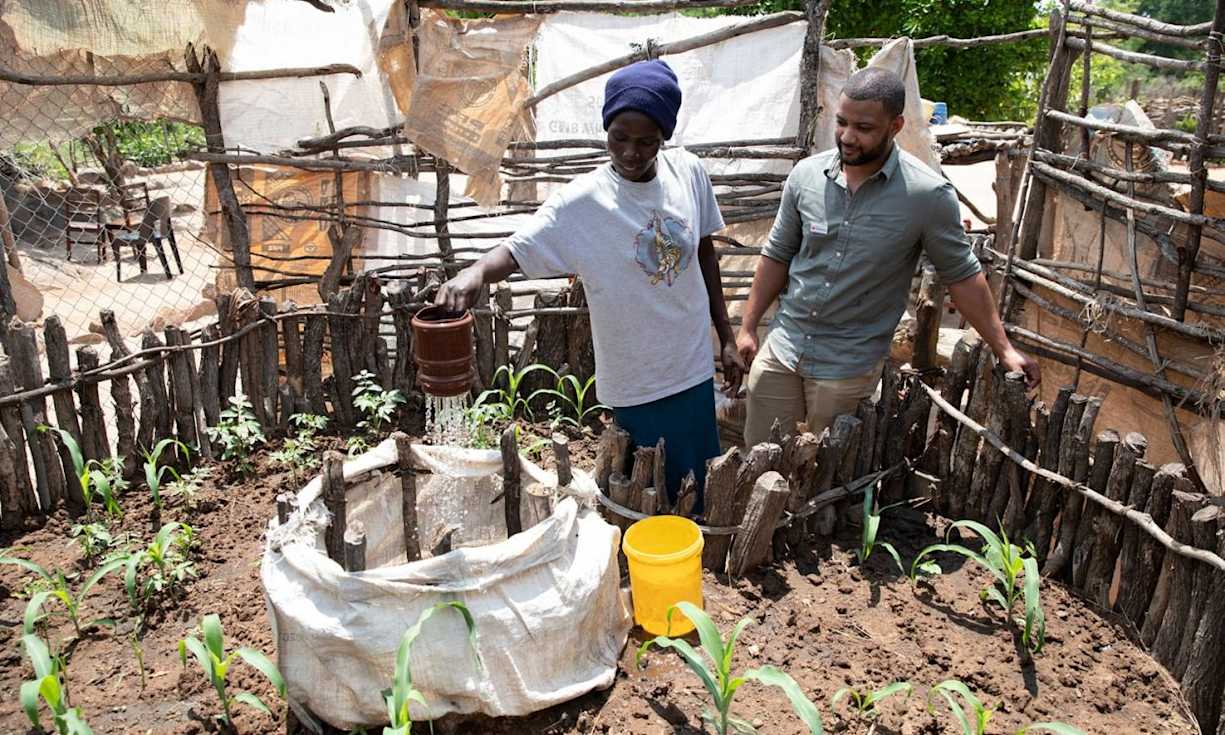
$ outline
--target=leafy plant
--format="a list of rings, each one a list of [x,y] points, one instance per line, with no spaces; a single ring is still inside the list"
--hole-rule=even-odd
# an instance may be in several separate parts
[[[961,730],[962,735],[985,735],[987,726],[995,711],[985,705],[963,682],[950,678],[929,689],[927,700],[928,711],[934,715],[936,711],[934,697],[938,696],[943,698]],[[1046,731],[1060,735],[1085,735],[1082,731],[1073,726],[1057,722],[1041,722],[1028,725],[1019,729],[1015,735],[1023,735],[1030,732]]]
[[[168,464],[161,464],[161,457],[167,448],[172,448],[177,457],[181,449],[184,457],[189,456],[190,450],[186,445],[176,439],[166,438],[159,441],[152,451],[144,452],[144,462],[143,467],[146,484],[151,495],[159,518],[163,506],[160,490],[165,475],[169,474],[177,480],[180,475],[173,466]]]
[[[661,635],[644,642],[638,649],[636,660],[641,667],[644,655],[651,646],[674,649],[702,682],[713,699],[714,709],[703,712],[703,719],[711,724],[719,735],[726,735],[731,727],[739,733],[755,733],[753,726],[730,713],[733,698],[737,690],[748,681],[756,681],[783,689],[796,713],[814,735],[822,735],[823,727],[819,711],[790,676],[777,668],[768,666],[748,670],[737,676],[732,675],[731,666],[736,640],[752,619],[747,617],[739,621],[725,641],[708,615],[691,603],[680,602],[668,608],[667,617],[670,629],[672,616],[678,608],[696,627],[702,647],[712,666],[708,665],[687,641]]]
[[[165,488],[164,495],[168,498],[172,498],[180,502],[189,509],[194,509],[196,502],[196,496],[206,480],[213,474],[213,468],[205,465],[199,465],[188,472],[175,477]]]
[[[92,517],[95,489],[102,500],[106,513],[112,517],[119,517],[123,514],[115,495],[115,487],[112,479],[113,471],[108,471],[105,466],[95,460],[86,461],[80,446],[71,433],[57,427],[42,424],[38,426],[38,430],[45,433],[51,431],[55,432],[69,453],[78,485],[80,489],[87,517]]]
[[[471,448],[482,449],[491,449],[498,446],[499,436],[495,423],[506,418],[499,404],[487,403],[483,405],[478,397],[478,403],[464,410],[463,421],[468,444]]]
[[[1025,622],[1022,634],[1022,641],[1028,650],[1038,654],[1045,642],[1045,617],[1040,600],[1040,575],[1032,544],[1027,544],[1025,551],[1011,543],[1005,532],[998,535],[982,524],[969,520],[960,520],[950,524],[949,533],[958,528],[968,528],[981,537],[986,545],[982,554],[957,544],[936,544],[923,549],[916,557],[912,565],[911,578],[916,578],[919,570],[940,572],[939,567],[933,563],[923,564],[924,558],[936,552],[952,552],[977,562],[993,575],[995,582],[982,590],[979,595],[984,601],[990,599],[1001,605],[1010,622],[1014,605],[1020,597],[1024,600]]]
[[[567,424],[580,429],[589,419],[592,415],[612,409],[601,402],[586,406],[586,397],[593,387],[595,380],[594,374],[581,384],[576,376],[568,374],[557,378],[557,383],[554,389],[545,389],[543,393],[554,397],[561,402],[562,410],[556,415],[556,423]],[[570,415],[565,415],[565,408],[569,409]]]
[[[913,690],[913,685],[905,681],[898,681],[876,690],[861,690],[850,687],[843,687],[836,692],[831,701],[831,707],[836,707],[839,701],[845,697],[853,707],[859,717],[867,719],[873,718],[878,714],[877,705],[892,696],[904,693],[908,699]]]
[[[176,522],[171,522],[164,525],[146,548],[134,551],[119,560],[126,566],[124,582],[130,604],[134,609],[143,610],[153,599],[177,593],[188,580],[197,577],[195,566],[189,557],[194,533],[190,526]],[[142,581],[139,573],[145,566],[150,570]]]
[[[87,564],[91,566],[108,551],[120,544],[120,539],[115,537],[105,523],[95,521],[87,523],[73,525],[70,530],[70,536],[77,540]]]
[[[357,427],[363,434],[359,437],[352,437],[349,442],[350,455],[355,454],[369,447],[372,442],[377,441],[384,424],[392,419],[397,407],[407,401],[399,389],[386,390],[377,382],[376,375],[364,370],[353,377],[356,385],[352,392],[354,406],[364,417],[358,421]]]
[[[207,614],[201,620],[204,643],[192,635],[180,640],[178,648],[181,661],[186,668],[188,651],[194,655],[201,668],[218,695],[223,711],[221,718],[225,725],[232,727],[231,707],[235,702],[245,704],[271,716],[271,712],[263,701],[250,692],[242,691],[230,696],[227,690],[227,677],[236,658],[241,659],[264,675],[283,699],[285,695],[285,682],[275,665],[260,651],[244,646],[227,654],[224,649],[223,631],[219,617],[215,614]]]
[[[475,622],[470,612],[462,602],[452,601],[437,604],[424,610],[414,625],[403,634],[397,652],[394,678],[391,687],[382,692],[388,710],[389,724],[383,731],[384,735],[411,735],[412,721],[409,705],[414,701],[423,707],[428,706],[422,693],[413,686],[410,663],[410,648],[420,634],[422,627],[436,612],[449,608],[456,610],[462,615],[467,627],[469,644],[476,654],[475,637],[476,633]],[[481,665],[479,656],[477,652],[477,665]]]
[[[884,549],[894,560],[900,572],[905,573],[905,568],[895,547],[887,542],[876,542],[882,516],[885,511],[904,503],[893,504],[876,510],[874,492],[879,486],[879,480],[866,488],[863,506],[861,537],[861,545],[856,551],[859,564],[864,565],[871,555],[876,547]]]
[[[239,393],[229,399],[230,407],[220,413],[218,425],[206,429],[210,440],[217,442],[222,446],[222,460],[236,462],[241,474],[245,476],[250,474],[254,469],[250,456],[256,445],[266,443],[263,431],[253,412],[251,403],[244,394]]]
[[[328,421],[326,416],[299,413],[290,417],[290,422],[297,430],[295,435],[285,440],[281,449],[268,455],[274,462],[289,469],[296,477],[300,471],[316,469],[321,464],[317,434],[326,428]]]
[[[532,415],[529,405],[530,401],[538,395],[549,393],[552,389],[540,389],[525,397],[520,395],[526,377],[535,371],[544,371],[558,379],[556,371],[544,364],[535,363],[517,371],[510,364],[500,366],[495,373],[493,381],[499,387],[486,390],[478,398],[473,406],[491,405],[497,420],[508,421],[513,419],[521,413],[530,419]]]
[[[113,560],[101,565],[74,593],[70,586],[70,579],[60,570],[49,571],[32,561],[15,557],[0,557],[0,564],[13,564],[33,572],[46,582],[46,586],[31,595],[27,604],[23,620],[23,632],[32,635],[38,622],[43,619],[42,610],[45,604],[52,599],[60,601],[74,629],[76,637],[81,637],[84,631],[101,624],[114,624],[109,619],[100,618],[81,623],[82,602],[92,588],[108,574],[122,565],[121,560]]]
[[[35,728],[42,732],[39,699],[43,701],[52,715],[55,728],[60,735],[93,735],[79,707],[69,707],[63,660],[59,657],[52,657],[45,642],[34,635],[28,633],[22,636],[22,645],[34,671],[34,679],[23,682],[20,688],[19,698],[24,711]]]

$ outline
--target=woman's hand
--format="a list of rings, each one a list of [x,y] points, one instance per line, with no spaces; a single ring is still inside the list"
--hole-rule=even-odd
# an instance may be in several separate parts
[[[734,342],[729,341],[723,344],[721,351],[721,361],[724,381],[721,387],[723,393],[731,398],[737,398],[747,369],[746,364],[738,351],[737,346]]]
[[[435,304],[441,306],[448,311],[456,314],[463,313],[474,303],[484,283],[483,275],[480,268],[475,266],[471,266],[460,271],[457,275],[440,286],[434,300]]]

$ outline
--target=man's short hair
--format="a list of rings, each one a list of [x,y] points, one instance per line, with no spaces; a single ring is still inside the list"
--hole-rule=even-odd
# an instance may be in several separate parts
[[[879,68],[867,68],[854,73],[849,79],[842,91],[848,98],[859,101],[879,101],[890,116],[895,117],[903,114],[906,98],[904,82],[895,74]]]

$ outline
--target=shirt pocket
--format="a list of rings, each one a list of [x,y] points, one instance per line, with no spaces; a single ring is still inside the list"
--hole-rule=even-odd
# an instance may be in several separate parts
[[[908,257],[914,250],[918,240],[918,234],[913,225],[912,219],[899,213],[878,210],[855,220],[851,248],[857,259],[867,264],[885,266],[896,266],[900,259]]]
[[[818,193],[807,190],[799,206],[803,231],[803,252],[809,256],[814,256],[826,245],[832,243],[836,240],[841,223],[834,210]]]

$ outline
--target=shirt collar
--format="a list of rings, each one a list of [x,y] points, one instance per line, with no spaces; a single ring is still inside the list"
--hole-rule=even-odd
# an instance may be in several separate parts
[[[888,157],[882,166],[870,179],[880,176],[887,181],[891,180],[898,167],[899,147],[895,139]],[[836,146],[833,150],[831,160],[824,172],[827,179],[834,181],[840,185],[846,186],[845,176],[842,171],[841,162]]]

